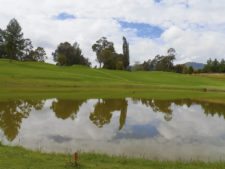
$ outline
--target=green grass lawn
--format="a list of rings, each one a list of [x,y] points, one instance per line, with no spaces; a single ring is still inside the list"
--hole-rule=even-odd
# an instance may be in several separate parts
[[[68,155],[60,154],[48,154],[26,150],[20,147],[16,147],[0,146],[0,168],[3,169],[63,169],[67,168],[70,169],[74,168],[87,169],[225,169],[225,162],[216,162],[212,163],[208,162],[199,162],[195,161],[185,162],[177,162],[157,161],[152,161],[141,159],[131,159],[123,157],[112,157],[105,155],[101,155],[89,153],[83,153],[79,155],[79,167],[75,167],[70,164],[70,160],[72,157]]]
[[[225,75],[216,76],[210,75],[187,75],[165,72],[136,72],[118,71],[99,69],[92,69],[82,66],[60,67],[50,64],[30,62],[23,62],[11,61],[2,59],[0,62],[0,90],[1,94],[0,98],[9,98],[33,96],[37,97],[39,96],[54,97],[58,96],[63,97],[83,97],[87,98],[108,97],[112,98],[115,97],[148,97],[168,99],[181,98],[189,98],[213,100],[220,100],[225,101]]]

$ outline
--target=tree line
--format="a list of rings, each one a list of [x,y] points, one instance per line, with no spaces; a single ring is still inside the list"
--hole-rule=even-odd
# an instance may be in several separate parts
[[[192,74],[194,71],[193,67],[189,67],[184,64],[173,65],[175,64],[173,63],[176,58],[176,50],[173,48],[168,49],[168,50],[166,55],[156,55],[152,60],[150,59],[147,61],[142,62],[144,63],[135,63],[132,69],[136,71],[161,71],[172,72],[188,74]]]
[[[220,61],[219,62],[216,58],[215,60],[209,59],[207,62],[207,63],[204,67],[202,71],[202,72],[207,73],[225,73],[225,60],[223,59]]]
[[[225,72],[225,60],[218,61],[217,59],[213,60],[209,59],[203,69],[199,70],[194,70],[192,66],[188,66],[184,64],[180,64],[174,65],[174,61],[176,58],[176,50],[173,48],[169,48],[166,55],[157,55],[152,59],[147,60],[142,63],[136,63],[130,67],[130,59],[129,44],[125,36],[122,39],[123,43],[122,48],[122,53],[117,53],[114,47],[114,43],[110,41],[105,37],[102,37],[93,44],[92,47],[93,52],[95,52],[96,56],[96,60],[99,64],[101,68],[117,70],[129,70],[156,71],[164,71],[180,73],[188,74],[205,72],[208,73],[220,73]],[[26,39],[22,33],[22,29],[20,25],[16,19],[12,19],[7,26],[5,30],[0,29],[0,58],[4,58],[12,60],[27,61],[31,61],[44,62],[47,58],[46,53],[43,47],[34,48],[30,39]],[[58,45],[56,49],[52,54],[53,58],[57,65],[62,66],[82,65],[91,66],[89,59],[84,56],[80,47],[78,43],[76,42],[72,44],[68,42],[63,42]]]
[[[32,40],[24,38],[24,36],[22,32],[22,29],[20,25],[16,19],[12,19],[7,26],[5,30],[1,29],[0,30],[0,58],[4,58],[12,60],[27,61],[31,61],[44,62],[47,57],[44,48],[40,47],[34,48],[32,44]]]

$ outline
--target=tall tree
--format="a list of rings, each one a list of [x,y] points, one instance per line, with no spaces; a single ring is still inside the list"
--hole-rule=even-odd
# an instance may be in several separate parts
[[[3,58],[5,53],[4,46],[4,31],[0,29],[0,58]]]
[[[22,29],[17,20],[16,19],[12,19],[7,26],[6,30],[4,31],[5,49],[6,54],[7,58],[17,60],[22,60],[22,58],[25,46],[25,40],[23,37]]]
[[[23,55],[22,55],[20,60],[24,60],[22,61],[27,60],[33,60],[30,58],[33,51],[33,47],[32,43],[30,39],[25,39],[24,42],[24,48]]]
[[[109,52],[114,53],[115,51],[113,42],[108,41],[106,37],[103,37],[99,39],[99,41],[98,39],[94,45],[93,43],[92,50],[96,53],[97,59],[98,63],[99,61],[100,67],[101,68],[103,63],[104,63],[105,56],[104,54],[106,49],[108,53]]]
[[[129,43],[128,43],[126,38],[124,36],[123,38],[123,53],[124,59],[123,60],[124,68],[127,69],[130,64],[129,48]]]

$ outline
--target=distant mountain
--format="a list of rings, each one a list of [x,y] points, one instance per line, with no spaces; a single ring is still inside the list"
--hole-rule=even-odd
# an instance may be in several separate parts
[[[192,62],[188,62],[184,64],[188,67],[191,67],[192,66],[194,70],[203,69],[205,65],[202,63]]]

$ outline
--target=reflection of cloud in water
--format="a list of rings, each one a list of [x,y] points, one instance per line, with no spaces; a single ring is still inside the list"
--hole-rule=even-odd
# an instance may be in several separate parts
[[[148,125],[137,125],[131,126],[131,127],[130,131],[126,132],[126,131],[121,132],[117,132],[117,134],[114,139],[139,139],[152,138],[158,135],[159,133],[156,127],[150,124],[146,124]]]
[[[53,100],[46,101],[42,110],[31,110],[28,117],[22,121],[19,133],[20,141],[21,145],[28,148],[36,149],[41,145],[43,151],[51,151],[64,152],[67,150],[73,150],[94,151],[113,154],[134,155],[142,155],[149,158],[155,158],[172,160],[175,159],[220,159],[225,151],[225,124],[224,120],[221,116],[223,112],[221,107],[213,113],[210,110],[208,104],[191,104],[191,102],[186,105],[185,101],[176,101],[172,102],[168,101],[154,101],[149,100],[136,101],[135,105],[131,99],[121,100],[122,102],[106,100],[100,102],[96,99],[86,101],[76,102],[70,101],[69,104],[73,109],[68,108],[65,116],[61,114],[59,105],[67,106],[67,102],[54,99],[54,109],[51,109]],[[168,113],[172,117],[169,122],[163,119]],[[107,110],[107,114],[101,118],[101,110]],[[108,109],[101,106],[114,104],[112,108]],[[206,107],[209,113],[205,116],[203,107]],[[90,116],[94,111],[94,122],[90,120]],[[19,143],[19,138],[14,139],[14,143]],[[219,115],[215,113],[216,111],[220,111]],[[69,111],[75,116],[70,116]],[[98,105],[98,109],[95,109],[95,105]],[[58,110],[56,114],[53,110]],[[97,127],[100,123],[101,128]],[[125,106],[128,102],[128,107]]]
[[[74,138],[65,136],[57,135],[51,135],[47,137],[52,140],[53,140],[57,143],[61,143],[59,144],[64,143],[65,143],[70,141]]]

